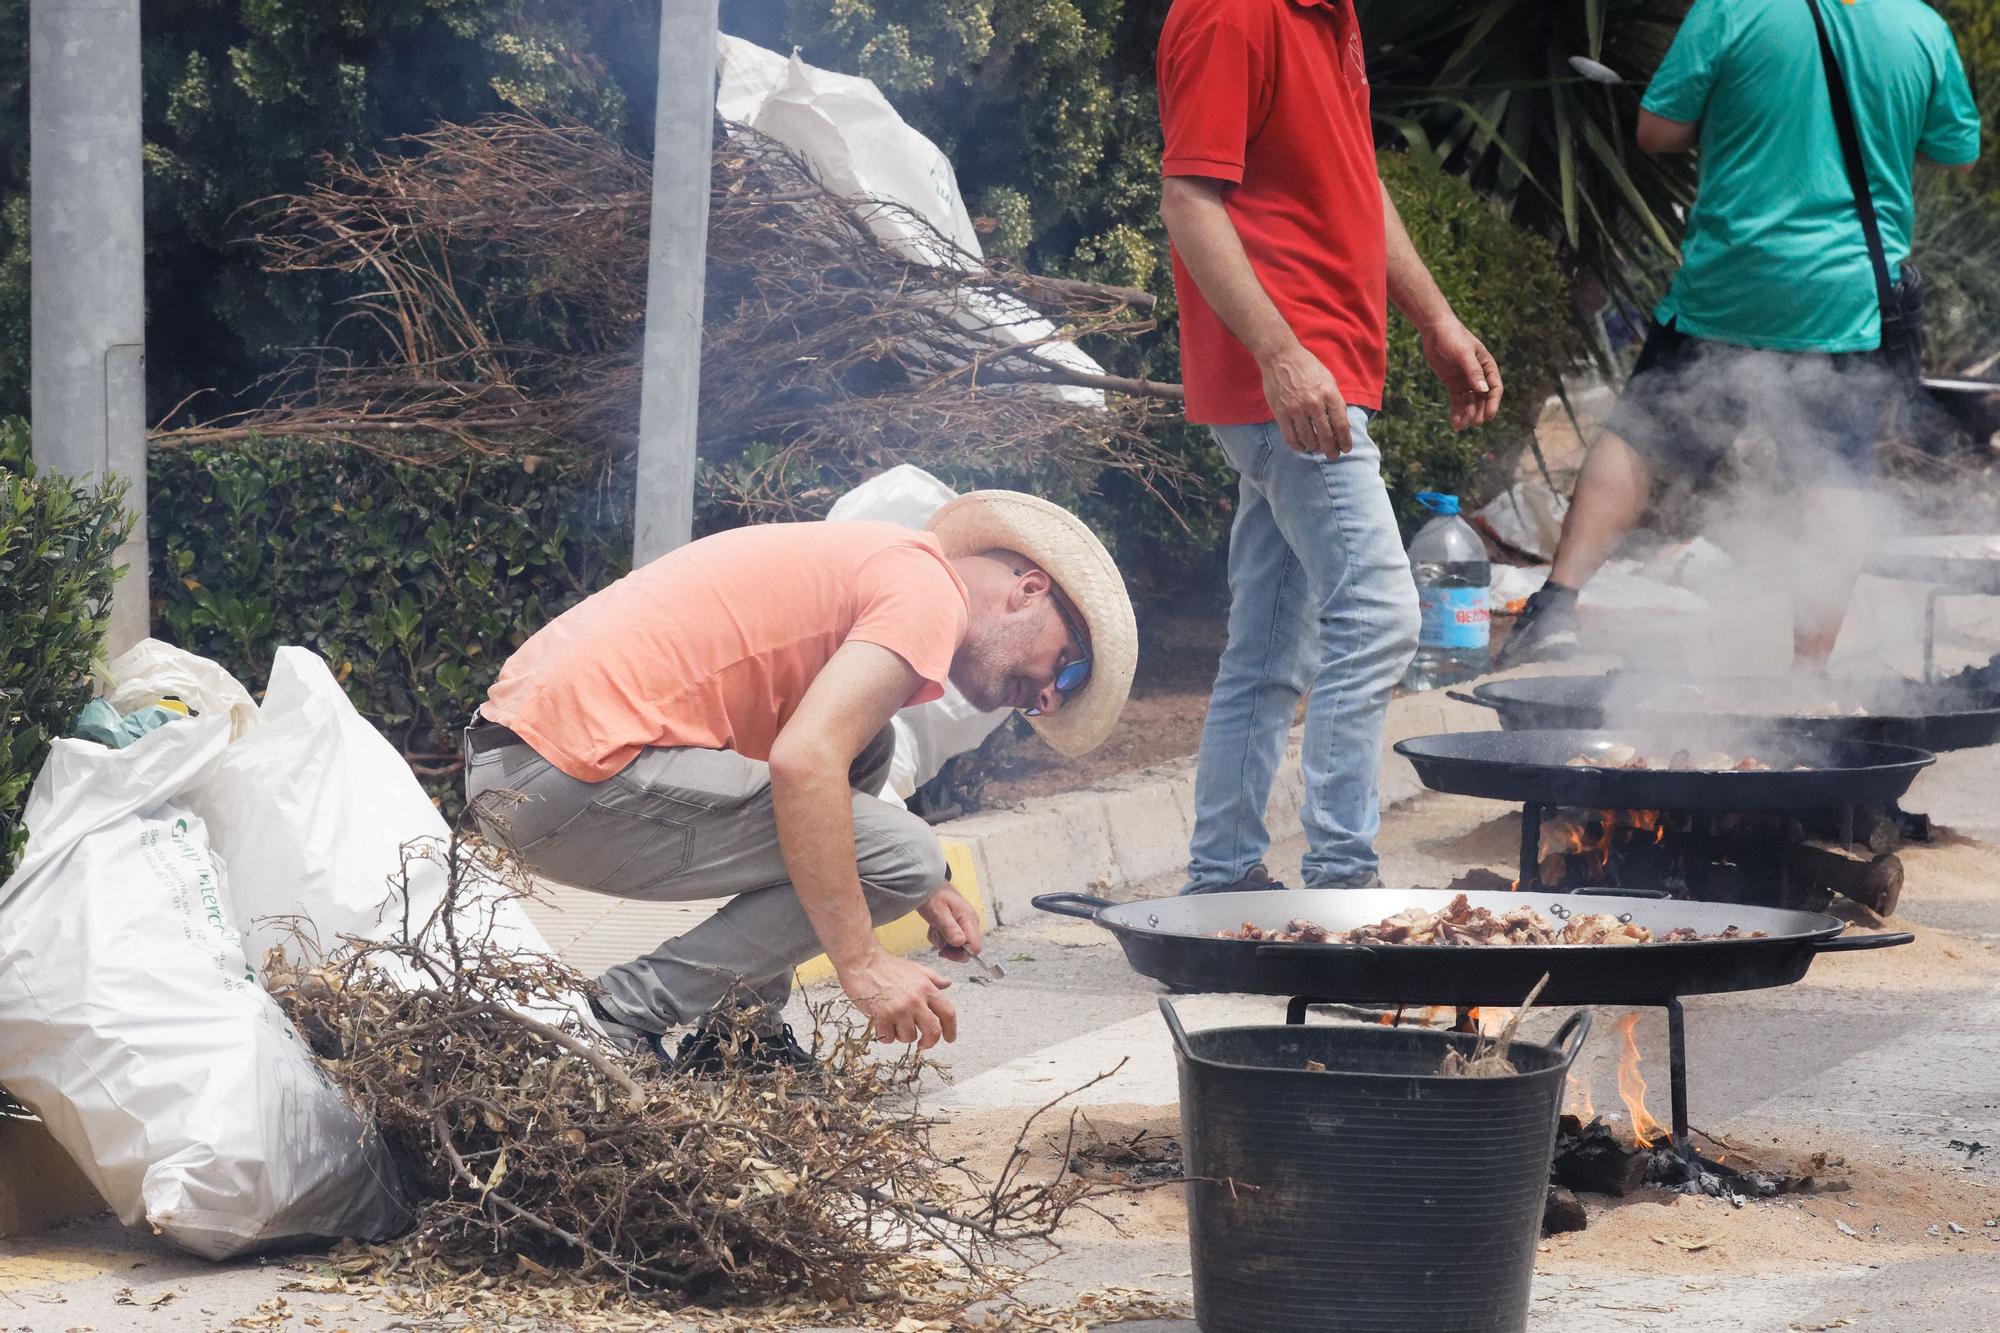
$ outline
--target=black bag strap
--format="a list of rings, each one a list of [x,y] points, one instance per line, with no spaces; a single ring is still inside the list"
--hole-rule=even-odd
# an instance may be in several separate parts
[[[1895,306],[1885,255],[1869,187],[1857,129],[1845,80],[1831,43],[1817,0],[1804,0],[1813,16],[1834,119],[1850,185],[1863,231],[1873,271],[1880,309],[1884,320]]]

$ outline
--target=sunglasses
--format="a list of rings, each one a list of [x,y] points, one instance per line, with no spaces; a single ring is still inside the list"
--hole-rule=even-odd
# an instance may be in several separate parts
[[[1050,600],[1073,642],[1077,655],[1059,670],[1053,682],[1055,690],[1066,698],[1087,683],[1091,674],[1091,659],[1083,649],[1084,637],[1076,623],[1057,596],[1051,591]],[[1024,710],[1027,717],[1041,716],[1041,709]]]

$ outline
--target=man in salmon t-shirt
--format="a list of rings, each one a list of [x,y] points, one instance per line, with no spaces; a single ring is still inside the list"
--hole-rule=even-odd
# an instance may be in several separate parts
[[[1362,42],[1351,0],[1175,0],[1161,37],[1156,67],[1164,138],[1162,213],[1172,244],[1188,419],[1207,425],[1241,478],[1229,558],[1232,599],[1227,641],[1201,739],[1187,893],[1277,888],[1261,861],[1271,842],[1263,817],[1299,698],[1310,688],[1302,762],[1306,788],[1301,814],[1309,845],[1302,867],[1307,887],[1356,887],[1378,882],[1376,765],[1387,701],[1413,654],[1419,622],[1416,592],[1366,423],[1383,402],[1388,300],[1417,326],[1428,363],[1451,392],[1454,429],[1490,421],[1502,396],[1500,373],[1484,347],[1456,318],[1413,247],[1377,176]]]
[[[956,1036],[945,977],[880,947],[872,926],[917,910],[944,957],[960,962],[982,950],[979,915],[947,882],[943,849],[922,819],[877,798],[892,754],[890,719],[901,707],[939,697],[947,679],[980,708],[1018,707],[1057,751],[1080,755],[1106,738],[1126,700],[1136,659],[1136,631],[1125,587],[1105,548],[1079,520],[1051,503],[1010,491],[978,491],[946,503],[921,532],[882,522],[772,524],[720,533],[671,552],[588,598],[537,632],[508,660],[466,738],[467,794],[481,826],[549,879],[611,895],[660,900],[731,898],[706,923],[603,975],[594,1008],[615,1039],[636,1047],[729,1001],[761,1001],[771,1016],[753,1040],[755,1058],[771,1064],[809,1061],[776,1019],[798,964],[823,951],[880,1040],[934,1042]],[[712,1070],[719,1058],[717,1033],[702,1025],[682,1040],[676,1067]]]

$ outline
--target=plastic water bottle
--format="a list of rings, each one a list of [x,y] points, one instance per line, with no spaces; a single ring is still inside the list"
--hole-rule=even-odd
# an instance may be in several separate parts
[[[1422,619],[1418,649],[1404,681],[1409,689],[1422,690],[1453,684],[1488,671],[1490,623],[1488,593],[1491,571],[1483,541],[1461,516],[1458,496],[1423,491],[1415,498],[1434,515],[1411,541],[1408,552],[1418,593]]]

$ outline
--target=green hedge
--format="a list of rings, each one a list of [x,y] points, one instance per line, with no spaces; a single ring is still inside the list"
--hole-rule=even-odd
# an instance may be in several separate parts
[[[10,876],[27,835],[19,817],[28,791],[48,752],[51,739],[64,734],[92,693],[92,667],[100,660],[115,570],[113,556],[131,526],[121,506],[123,483],[82,486],[36,474],[29,454],[26,422],[0,418],[0,882]]]
[[[1583,356],[1571,323],[1567,284],[1551,244],[1511,224],[1461,180],[1443,173],[1426,153],[1379,153],[1379,171],[1417,250],[1462,321],[1482,340],[1498,362],[1506,388],[1500,417],[1484,428],[1460,433],[1449,429],[1449,395],[1425,362],[1414,326],[1391,312],[1384,411],[1370,429],[1382,452],[1384,477],[1408,532],[1428,517],[1415,502],[1415,492],[1428,489],[1458,493],[1472,501],[1491,451],[1532,436],[1535,421],[1563,369]]]
[[[440,469],[387,462],[345,446],[266,440],[246,447],[155,450],[149,471],[155,633],[220,662],[255,692],[262,690],[278,645],[305,644],[328,658],[359,711],[387,735],[449,807],[458,785],[458,730],[479,704],[507,655],[545,622],[629,568],[632,501],[629,472],[571,460],[465,460]]]

